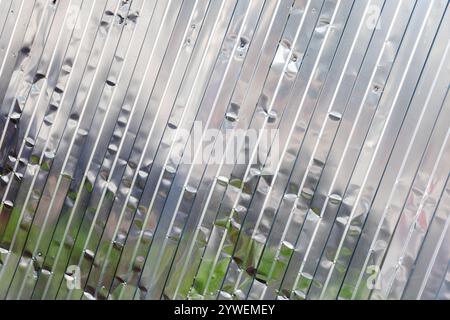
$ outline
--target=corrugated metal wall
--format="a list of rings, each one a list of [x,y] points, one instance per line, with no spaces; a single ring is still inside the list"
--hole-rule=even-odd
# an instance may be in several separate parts
[[[0,298],[15,299],[344,299],[450,299],[450,140],[450,7],[446,0],[40,0],[0,0]],[[264,148],[243,143],[237,152],[250,155],[245,163],[225,161],[215,150],[220,145],[216,136],[232,129],[276,131]],[[194,158],[203,155],[207,161],[188,161],[187,147],[195,143]],[[205,134],[194,135],[195,124],[202,124]]]

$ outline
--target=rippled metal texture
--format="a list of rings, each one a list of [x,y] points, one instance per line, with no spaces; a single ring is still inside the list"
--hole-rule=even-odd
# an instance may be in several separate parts
[[[450,140],[450,10],[448,0],[35,0],[0,0],[0,299],[421,299],[450,299]],[[276,129],[277,153],[270,143],[264,155],[246,164],[219,162],[186,163],[184,149],[195,139],[207,145],[206,137],[181,133],[193,129],[195,122],[218,133],[231,129]],[[239,152],[253,152],[245,144]]]

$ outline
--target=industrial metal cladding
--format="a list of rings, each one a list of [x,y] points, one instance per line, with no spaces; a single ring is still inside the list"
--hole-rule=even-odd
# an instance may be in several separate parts
[[[0,299],[450,299],[450,138],[450,7],[446,0],[1,0],[0,11]]]

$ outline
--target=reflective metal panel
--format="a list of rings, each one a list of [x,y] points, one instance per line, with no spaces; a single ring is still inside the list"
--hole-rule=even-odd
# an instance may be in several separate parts
[[[0,299],[450,299],[450,9],[448,0],[0,0]]]

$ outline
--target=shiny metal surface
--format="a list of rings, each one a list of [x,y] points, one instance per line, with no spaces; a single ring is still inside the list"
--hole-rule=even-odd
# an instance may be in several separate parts
[[[450,299],[450,9],[448,0],[19,0],[0,0],[0,299]],[[221,138],[229,132],[237,132],[237,146]],[[255,143],[249,143],[241,132],[254,132]],[[229,152],[234,151],[237,158],[229,162]],[[265,140],[263,132],[274,133]]]

